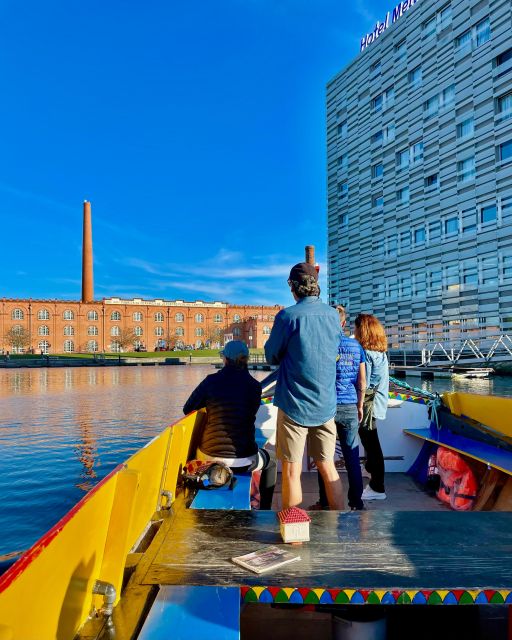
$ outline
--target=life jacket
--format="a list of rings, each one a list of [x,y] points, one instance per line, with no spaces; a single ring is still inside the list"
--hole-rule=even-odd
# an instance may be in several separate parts
[[[478,484],[473,472],[461,455],[454,451],[439,446],[436,456],[437,467],[440,477],[440,487],[437,493],[437,497],[443,502],[449,505],[455,510],[459,510],[463,511],[472,509],[478,492]]]

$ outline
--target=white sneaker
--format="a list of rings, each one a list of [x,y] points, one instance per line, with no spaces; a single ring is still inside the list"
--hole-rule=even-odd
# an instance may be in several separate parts
[[[373,490],[370,486],[367,486],[364,490],[362,494],[362,499],[365,500],[385,500],[386,498],[386,493],[384,492],[377,492]]]

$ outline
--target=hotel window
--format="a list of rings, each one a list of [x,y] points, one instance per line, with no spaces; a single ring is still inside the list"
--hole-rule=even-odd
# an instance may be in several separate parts
[[[455,94],[455,84],[451,84],[440,93],[440,108],[445,108],[449,106],[454,102]]]
[[[178,336],[184,336],[184,328],[182,327],[177,327],[175,330],[175,335]]]
[[[439,106],[439,96],[435,95],[430,98],[424,102],[424,107],[423,107],[425,118],[427,119],[434,116],[438,112]]]
[[[439,268],[431,271],[429,275],[429,294],[438,294],[442,289],[442,270]]]
[[[434,14],[434,16],[423,23],[422,27],[422,31],[423,37],[427,37],[435,33],[436,32],[437,20],[436,22],[436,17]]]
[[[492,222],[496,222],[497,218],[497,208],[495,204],[491,204],[493,205],[482,206],[480,210],[480,223],[483,224]]]
[[[93,353],[98,351],[98,345],[97,341],[93,340],[91,340],[87,342],[87,351],[91,353]]]
[[[455,216],[445,220],[445,225],[444,232],[445,230],[445,235],[448,235],[457,234],[459,226],[458,217]]]
[[[410,191],[408,186],[398,189],[396,193],[397,197],[398,204],[405,204],[409,202],[410,195]]]
[[[395,137],[395,125],[393,124],[388,124],[383,130],[383,141],[385,144],[389,142],[394,141]]]
[[[143,319],[143,314],[140,312],[137,312],[133,313],[133,320],[136,322],[141,322]]]
[[[412,70],[408,73],[408,77],[409,85],[416,87],[420,85],[422,81],[422,70],[421,66],[418,66]]]
[[[46,336],[50,335],[49,327],[45,325],[43,325],[38,328],[38,335],[42,336]]]
[[[459,289],[459,263],[453,263],[445,267],[445,284],[444,289],[453,291]]]
[[[410,250],[411,244],[411,232],[409,230],[402,232],[400,235],[400,248],[401,252],[406,252]]]
[[[512,160],[512,140],[502,143],[499,147],[499,160],[503,162],[508,162]]]
[[[155,322],[162,322],[164,321],[164,317],[163,313],[159,312],[157,312],[156,314],[155,312],[154,318]]]
[[[504,255],[502,261],[502,271],[503,277],[508,279],[508,278],[512,277],[512,255]]]
[[[233,322],[236,323],[240,323],[241,321],[241,316],[238,314],[234,314],[233,318]]]
[[[113,321],[117,321],[121,320],[121,314],[119,311],[115,311],[111,313],[111,320]]]
[[[87,335],[92,336],[98,335],[98,327],[94,326],[88,326],[87,331]]]
[[[423,228],[419,228],[414,230],[414,244],[417,245],[425,243],[425,229]]]
[[[439,185],[439,175],[436,173],[426,177],[424,183],[425,187],[428,188],[438,187]]]
[[[383,165],[381,162],[372,166],[372,177],[376,178],[379,177],[383,176]]]
[[[389,256],[396,256],[397,254],[397,239],[396,235],[387,238],[386,253]]]
[[[48,320],[50,319],[50,315],[48,310],[46,309],[41,309],[40,311],[39,309],[37,316],[38,320]]]
[[[476,172],[475,167],[475,158],[471,157],[461,161],[457,162],[457,176],[459,182],[466,182],[472,180],[475,176]]]
[[[498,260],[496,255],[489,255],[491,256],[481,257],[481,272],[482,284],[487,285],[491,285],[498,284]]]
[[[64,328],[64,335],[67,336],[73,336],[74,334],[74,327],[69,325],[66,325]]]
[[[426,290],[426,275],[424,271],[419,271],[414,274],[413,284],[414,283],[413,295],[418,296],[425,296]]]
[[[424,147],[423,142],[418,142],[410,146],[410,160],[413,165],[423,160],[423,149]]]
[[[374,133],[371,137],[371,142],[373,143],[382,142],[383,138],[383,131],[381,130],[377,131],[379,132]]]
[[[87,319],[90,321],[97,321],[98,319],[98,315],[97,311],[89,311],[87,314]]]
[[[216,313],[213,318],[214,323],[222,323],[223,319],[223,317],[221,314],[217,313]]]
[[[476,48],[483,44],[490,40],[491,36],[490,21],[488,17],[478,23],[475,28],[476,36]]]
[[[160,337],[161,337],[165,334],[164,333],[163,327],[157,326],[154,331],[155,336]]]
[[[75,352],[74,351],[74,342],[71,340],[68,340],[64,341],[64,352],[69,353]]]
[[[471,30],[469,29],[457,37],[455,39],[455,48],[460,49],[471,45],[472,39]]]
[[[184,322],[184,314],[182,313],[176,313],[175,317],[175,321],[178,322]]]
[[[390,87],[384,91],[373,98],[371,104],[373,113],[375,113],[390,107],[393,103],[394,99],[394,87]]]
[[[203,323],[204,321],[204,317],[203,315],[198,313],[199,314],[195,314],[194,319],[196,323]]]
[[[412,290],[411,283],[411,279],[410,275],[408,275],[400,277],[400,293],[401,297],[405,297],[407,298],[411,297]]]
[[[338,126],[337,130],[338,136],[342,138],[346,138],[348,133],[348,124],[346,120],[341,123]]]
[[[494,67],[495,66],[500,66],[505,63],[511,60],[512,60],[512,48],[510,48],[498,55],[495,59]]]
[[[465,262],[463,272],[463,281],[464,285],[478,285],[478,269],[476,261],[472,261]]]
[[[438,33],[442,31],[450,25],[452,21],[452,10],[450,5],[447,5],[438,12],[436,17],[437,21],[436,29]]]
[[[379,95],[375,97],[372,101],[372,110],[375,112],[382,110],[383,102],[383,94],[379,94]]]
[[[338,220],[339,225],[344,227],[347,226],[348,226],[349,218],[348,213],[344,212],[339,215]]]
[[[348,184],[349,183],[346,182],[338,184],[338,195],[341,197],[343,197],[347,195],[348,193]]]
[[[512,117],[512,92],[508,92],[510,93],[504,95],[497,98],[495,105],[495,111],[497,115],[499,120],[506,120]]]
[[[120,327],[118,326],[114,326],[111,328],[110,335],[116,337],[120,335]]]
[[[204,331],[201,327],[195,329],[195,336],[200,337],[202,337],[204,335]]]
[[[134,334],[137,336],[142,336],[143,334],[143,328],[140,326],[135,326],[134,329]]]
[[[24,313],[22,309],[17,308],[13,310],[11,315],[12,319],[16,320],[20,320],[24,319]]]
[[[434,240],[439,240],[441,236],[441,222],[438,220],[434,220],[429,223],[429,242],[436,241]]]
[[[371,64],[370,67],[370,73],[373,74],[374,74],[380,71],[381,67],[381,63],[380,59]]]
[[[343,170],[347,168],[348,164],[348,157],[346,154],[342,154],[344,155],[339,156],[337,160],[338,167]]]
[[[407,57],[407,49],[406,40],[404,39],[398,43],[394,48],[395,57],[399,60],[403,59]]]
[[[409,149],[407,149],[396,153],[396,164],[397,170],[402,170],[407,168],[409,164],[409,158],[410,154]]]
[[[459,123],[456,128],[457,138],[460,139],[466,138],[474,134],[474,121],[473,116]]]
[[[382,195],[377,195],[372,197],[372,207],[375,209],[379,209],[383,208],[384,200]]]

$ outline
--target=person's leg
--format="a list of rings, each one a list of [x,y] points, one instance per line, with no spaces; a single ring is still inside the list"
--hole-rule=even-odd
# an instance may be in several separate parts
[[[360,429],[359,434],[364,447],[366,451],[367,461],[365,467],[371,476],[369,487],[374,491],[378,493],[385,493],[384,477],[385,471],[384,459],[379,439],[377,428],[370,429]]]
[[[259,451],[259,455],[264,458],[259,488],[260,488],[260,510],[270,510],[272,507],[272,501],[277,478],[277,465],[276,458],[273,452],[268,451],[264,449]]]
[[[309,453],[313,458],[324,482],[329,506],[332,510],[343,510],[344,506],[341,481],[337,470],[334,463],[335,448],[336,442],[336,426],[333,418],[327,422],[317,427],[309,427],[308,434]]]
[[[327,493],[326,495],[325,486],[321,473],[317,470],[317,475],[319,490],[319,499],[318,504],[322,508],[327,508],[328,506]],[[319,506],[314,505],[316,509]]]
[[[301,477],[302,461],[306,439],[309,429],[301,426],[296,423],[280,409],[278,411],[276,437],[276,448],[277,458],[282,462],[282,508],[285,509],[291,506],[298,506],[302,501]]]
[[[344,459],[347,472],[348,486],[348,503],[350,508],[358,510],[363,509],[364,505],[361,496],[363,492],[363,484],[359,456],[358,420],[357,407],[354,403],[346,405],[338,405],[336,417],[336,421],[337,431]]]

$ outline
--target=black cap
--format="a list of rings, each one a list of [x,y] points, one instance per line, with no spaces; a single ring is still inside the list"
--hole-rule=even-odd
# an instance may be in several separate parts
[[[301,283],[302,279],[308,276],[313,277],[316,283],[318,280],[318,273],[316,267],[313,265],[305,262],[301,262],[293,266],[290,272],[289,280],[294,281]]]

